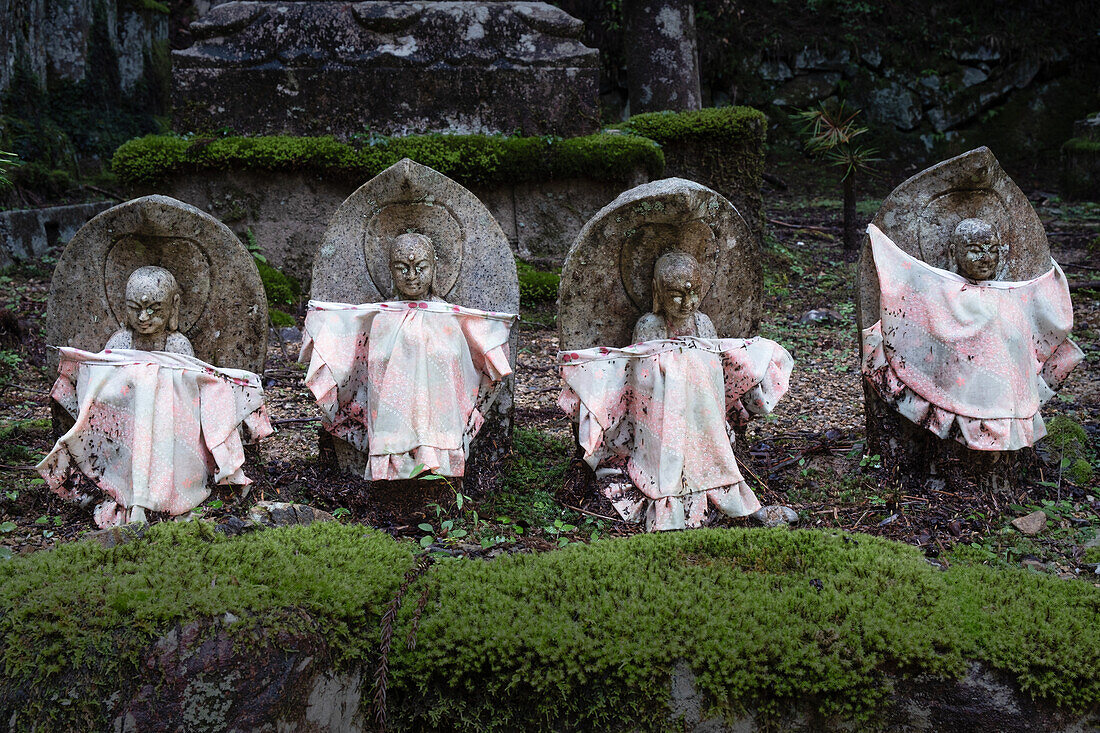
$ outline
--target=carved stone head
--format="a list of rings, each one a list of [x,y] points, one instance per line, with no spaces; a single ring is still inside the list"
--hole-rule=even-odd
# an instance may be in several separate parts
[[[396,237],[390,250],[389,267],[394,286],[402,299],[409,300],[427,299],[432,296],[432,287],[435,270],[435,252],[431,239],[426,235],[414,233],[405,233]]]
[[[181,297],[179,285],[172,273],[163,268],[155,266],[143,266],[134,271],[128,279],[125,293],[127,318],[127,325],[134,333],[146,338],[155,338],[178,330]]]
[[[655,263],[653,279],[653,312],[663,317],[670,329],[678,329],[692,323],[700,302],[700,287],[702,276],[699,264],[692,255],[680,251],[664,253]]]
[[[960,221],[954,230],[950,240],[950,255],[956,266],[959,273],[972,280],[979,281],[995,279],[1001,263],[1002,247],[1001,238],[995,229],[987,222],[978,218],[969,218]]]

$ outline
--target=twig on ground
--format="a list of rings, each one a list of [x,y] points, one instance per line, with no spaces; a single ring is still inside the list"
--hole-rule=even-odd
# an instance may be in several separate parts
[[[34,394],[44,395],[48,396],[50,394],[48,391],[31,388],[12,383],[0,383],[0,392],[10,388]]]
[[[128,200],[119,194],[90,184],[83,184],[82,187],[94,192],[99,193],[120,202],[124,202]]]
[[[567,508],[582,514],[595,517],[612,521],[620,521],[620,520],[604,515],[579,508],[563,502],[561,504]]]
[[[746,464],[742,464],[742,467],[749,473],[751,477],[759,483],[766,491],[770,491],[770,488],[766,482],[762,479]]]
[[[791,223],[769,218],[765,220],[771,224],[787,228],[816,231],[829,234],[832,233],[830,228],[815,225]]]

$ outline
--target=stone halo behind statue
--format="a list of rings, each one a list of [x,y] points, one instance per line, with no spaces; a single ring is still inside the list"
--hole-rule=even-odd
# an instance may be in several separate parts
[[[152,280],[162,282],[166,270],[178,286],[180,298],[175,332],[190,343],[196,357],[213,365],[263,373],[268,327],[267,302],[255,261],[242,242],[227,226],[203,211],[170,197],[155,195],[131,200],[100,213],[79,230],[62,252],[52,279],[46,315],[47,344],[98,352],[122,330],[133,330],[127,298],[128,285],[138,285],[134,275],[161,272]],[[51,368],[56,368],[57,356],[53,351],[48,355]],[[183,348],[179,337],[171,339],[173,347]]]
[[[683,252],[695,259],[699,266],[700,283],[693,288],[699,299],[698,312],[710,320],[718,337],[748,337],[754,333],[761,314],[762,284],[760,257],[749,227],[733,205],[720,194],[700,184],[680,178],[669,178],[640,185],[623,193],[586,223],[571,247],[563,266],[558,303],[559,349],[576,350],[599,346],[621,346],[632,343],[635,326],[646,313],[656,313],[653,297],[654,272],[657,261],[669,252]]]

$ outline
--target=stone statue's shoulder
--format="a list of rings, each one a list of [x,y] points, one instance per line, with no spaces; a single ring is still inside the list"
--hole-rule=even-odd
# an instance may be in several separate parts
[[[698,311],[695,314],[695,319],[696,335],[700,338],[718,338],[716,329],[711,320],[707,315]]]
[[[187,356],[194,356],[193,348],[188,338],[178,331],[168,333],[166,340],[165,349],[166,352],[181,354]]]
[[[664,318],[656,313],[650,312],[640,317],[636,323],[633,334],[633,343],[662,339],[667,338],[667,329]]]
[[[122,328],[113,333],[105,345],[104,349],[133,349],[133,337],[132,332],[128,329]]]

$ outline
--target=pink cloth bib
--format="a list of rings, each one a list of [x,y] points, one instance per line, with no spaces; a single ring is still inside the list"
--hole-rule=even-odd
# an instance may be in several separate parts
[[[305,381],[322,409],[325,429],[369,455],[366,478],[377,480],[407,479],[418,465],[444,476],[463,476],[466,453],[483,420],[481,413],[492,385],[511,373],[507,342],[515,315],[489,313],[434,301],[397,301],[357,305],[310,301],[300,360],[309,364]]]
[[[257,441],[273,433],[264,402],[264,393],[259,376],[243,370],[218,369],[193,357],[172,353],[114,349],[95,354],[71,348],[61,348],[60,372],[50,395],[74,417],[76,422],[37,466],[38,471],[57,494],[69,496],[62,484],[74,469],[80,470],[110,496],[113,503],[97,509],[97,521],[103,527],[122,521],[124,511],[136,505],[176,515],[190,511],[208,497],[207,479],[212,475],[217,483],[246,485],[252,482],[243,473],[244,454],[242,440]]]
[[[729,516],[742,516],[760,509],[760,503],[744,481],[735,460],[727,417],[740,424],[753,414],[768,413],[787,390],[793,360],[787,351],[769,339],[685,339],[648,341],[622,349],[596,348],[558,354],[563,387],[558,404],[577,422],[580,442],[587,463],[595,470],[612,456],[626,456],[629,479],[649,499],[645,506],[616,502],[621,515],[629,519],[646,513],[648,528],[661,530],[697,526],[704,520],[708,501]]]
[[[1046,433],[1039,411],[1084,354],[1068,337],[1073,321],[1072,305],[1065,277],[1056,263],[1042,276],[1023,282],[985,281],[977,284],[955,273],[936,268],[902,251],[873,224],[868,229],[880,287],[880,320],[863,331],[863,373],[875,390],[903,416],[943,438],[952,435],[973,450],[1007,451],[1032,445]]]

